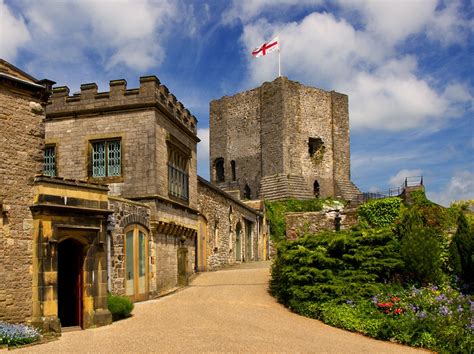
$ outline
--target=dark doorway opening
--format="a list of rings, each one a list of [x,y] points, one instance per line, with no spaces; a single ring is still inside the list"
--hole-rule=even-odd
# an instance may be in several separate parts
[[[82,297],[83,283],[83,264],[84,260],[82,244],[72,239],[67,239],[59,244],[58,249],[58,285],[57,289],[58,295],[58,314],[62,327],[78,326],[82,326],[83,301]]]
[[[316,179],[313,185],[313,193],[315,198],[319,198],[320,196],[320,186],[317,180]]]

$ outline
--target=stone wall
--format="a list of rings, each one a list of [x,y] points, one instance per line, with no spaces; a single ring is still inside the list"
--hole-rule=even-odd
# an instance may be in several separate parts
[[[131,225],[135,224],[139,224],[149,231],[150,229],[150,208],[145,204],[139,203],[116,197],[110,197],[109,202],[109,208],[115,212],[109,218],[109,223],[108,230],[111,236],[110,251],[109,255],[111,268],[109,271],[110,280],[109,284],[111,292],[118,295],[125,295],[125,280],[126,258],[124,246],[125,238],[125,229]],[[152,268],[156,256],[151,235],[149,232],[147,236],[149,244],[149,254],[148,261],[151,272],[149,278],[150,286],[149,288],[151,292],[156,291],[156,287],[152,281],[156,275]]]
[[[261,129],[259,114],[260,110],[260,97],[258,88],[240,94],[236,97],[224,97],[220,100],[210,102],[210,174],[212,183],[230,190],[235,189],[239,190],[242,198],[245,185],[249,185],[252,198],[257,198],[259,191],[259,181],[261,177],[261,149],[260,145]],[[217,183],[214,165],[217,158],[224,158],[225,183]],[[235,161],[236,181],[232,181],[231,161]]]
[[[296,197],[313,197],[314,181],[318,182],[321,197],[336,196],[336,180],[350,181],[349,123],[348,110],[348,99],[346,95],[314,88],[281,77],[255,89],[217,100],[212,101],[210,107],[210,137],[211,181],[226,190],[238,189],[243,196],[246,183],[251,187],[251,198],[261,197],[271,199],[275,195],[281,198],[282,190],[288,190],[287,198],[295,195],[290,176],[303,177],[305,183],[300,188],[304,195]],[[218,158],[223,158],[225,163],[225,182],[217,182],[213,162]],[[321,139],[322,145],[317,151],[310,153],[309,138]],[[287,186],[277,186],[276,176],[288,175]],[[236,161],[236,181],[232,181],[230,164],[232,160]]]
[[[29,208],[33,201],[33,186],[35,174],[41,173],[42,168],[44,141],[44,112],[41,99],[27,88],[1,80],[0,85],[0,196],[2,207],[0,229],[0,319],[15,322],[23,322],[32,315],[32,269],[33,225],[32,215]]]
[[[318,212],[290,212],[285,215],[286,229],[286,234],[288,239],[295,239],[304,235],[305,234],[315,234],[324,231],[335,231],[335,220],[337,213],[334,211],[320,211]],[[348,210],[344,211],[342,209],[340,215],[341,219],[340,230],[348,229],[357,224],[357,215],[356,210]]]
[[[263,214],[232,197],[200,177],[198,183],[198,198],[199,212],[202,219],[198,236],[202,249],[198,247],[204,258],[203,269],[213,270],[237,262],[252,261],[266,259],[266,250],[268,239],[263,221]],[[246,223],[250,226],[251,235],[246,235]],[[237,238],[238,233],[240,237],[240,248]]]
[[[126,295],[125,283],[126,257],[124,248],[125,230],[136,224],[145,228],[148,242],[148,257],[147,261],[148,271],[147,279],[148,285],[148,292],[146,299],[156,297],[167,293],[182,285],[178,283],[178,250],[184,247],[187,251],[187,277],[194,273],[195,265],[195,238],[189,234],[184,241],[180,238],[185,232],[176,232],[172,227],[156,227],[157,220],[152,218],[159,216],[160,222],[164,225],[186,225],[196,228],[196,222],[190,226],[188,218],[178,219],[176,215],[167,215],[162,212],[157,212],[152,205],[110,196],[110,205],[114,212],[113,216],[109,218],[112,222],[111,232],[112,236],[111,259],[111,292],[120,295]]]
[[[126,89],[126,80],[115,80],[110,82],[110,91],[98,93],[96,84],[82,84],[80,94],[69,96],[69,89],[65,87],[58,87],[54,89],[52,97],[47,107],[46,144],[56,144],[57,158],[57,171],[59,176],[110,184],[111,194],[126,198],[140,198],[158,195],[165,198],[176,198],[168,194],[168,152],[169,144],[175,144],[188,158],[189,192],[189,201],[177,200],[195,208],[196,204],[196,166],[197,120],[159,81],[156,77],[140,77],[140,89]],[[121,138],[122,168],[121,177],[91,178],[90,173],[90,140]]]

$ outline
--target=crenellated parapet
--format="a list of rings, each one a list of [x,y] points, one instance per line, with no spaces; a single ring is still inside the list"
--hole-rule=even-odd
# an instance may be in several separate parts
[[[80,88],[80,93],[71,94],[68,86],[54,87],[47,108],[47,118],[52,119],[60,117],[85,115],[131,109],[137,109],[151,107],[156,108],[166,116],[196,136],[197,130],[197,120],[183,104],[170,92],[166,86],[161,84],[159,80],[156,76],[144,76],[140,78],[140,88],[127,89],[127,82],[123,79],[109,81],[110,90],[107,92],[98,92],[98,87],[96,83],[90,83],[82,84]]]

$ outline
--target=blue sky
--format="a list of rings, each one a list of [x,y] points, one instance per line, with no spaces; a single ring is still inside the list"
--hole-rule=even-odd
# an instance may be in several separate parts
[[[349,1],[301,0],[125,1],[0,0],[0,56],[38,78],[48,78],[77,92],[81,83],[97,82],[100,91],[108,91],[108,80],[126,78],[129,88],[138,87],[138,76],[155,74],[199,120],[199,135],[202,141],[199,145],[198,172],[208,178],[208,106],[210,100],[258,86],[277,77],[277,54],[256,59],[250,57],[253,48],[279,34],[281,43],[282,74],[303,84],[348,94],[350,103],[352,180],[363,190],[384,190],[400,184],[405,176],[423,174],[429,198],[445,205],[456,199],[474,199],[474,121],[473,117],[474,87],[473,69],[474,45],[474,4],[470,1]]]

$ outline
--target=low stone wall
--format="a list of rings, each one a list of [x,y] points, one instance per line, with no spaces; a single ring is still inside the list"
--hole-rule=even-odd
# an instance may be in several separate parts
[[[315,234],[324,231],[335,231],[335,220],[337,213],[334,211],[320,211],[318,212],[293,212],[287,213],[285,217],[286,223],[286,233],[287,239],[296,239],[308,233]],[[340,229],[342,230],[350,228],[357,224],[357,215],[356,210],[341,210],[340,215],[341,218],[340,223]]]

